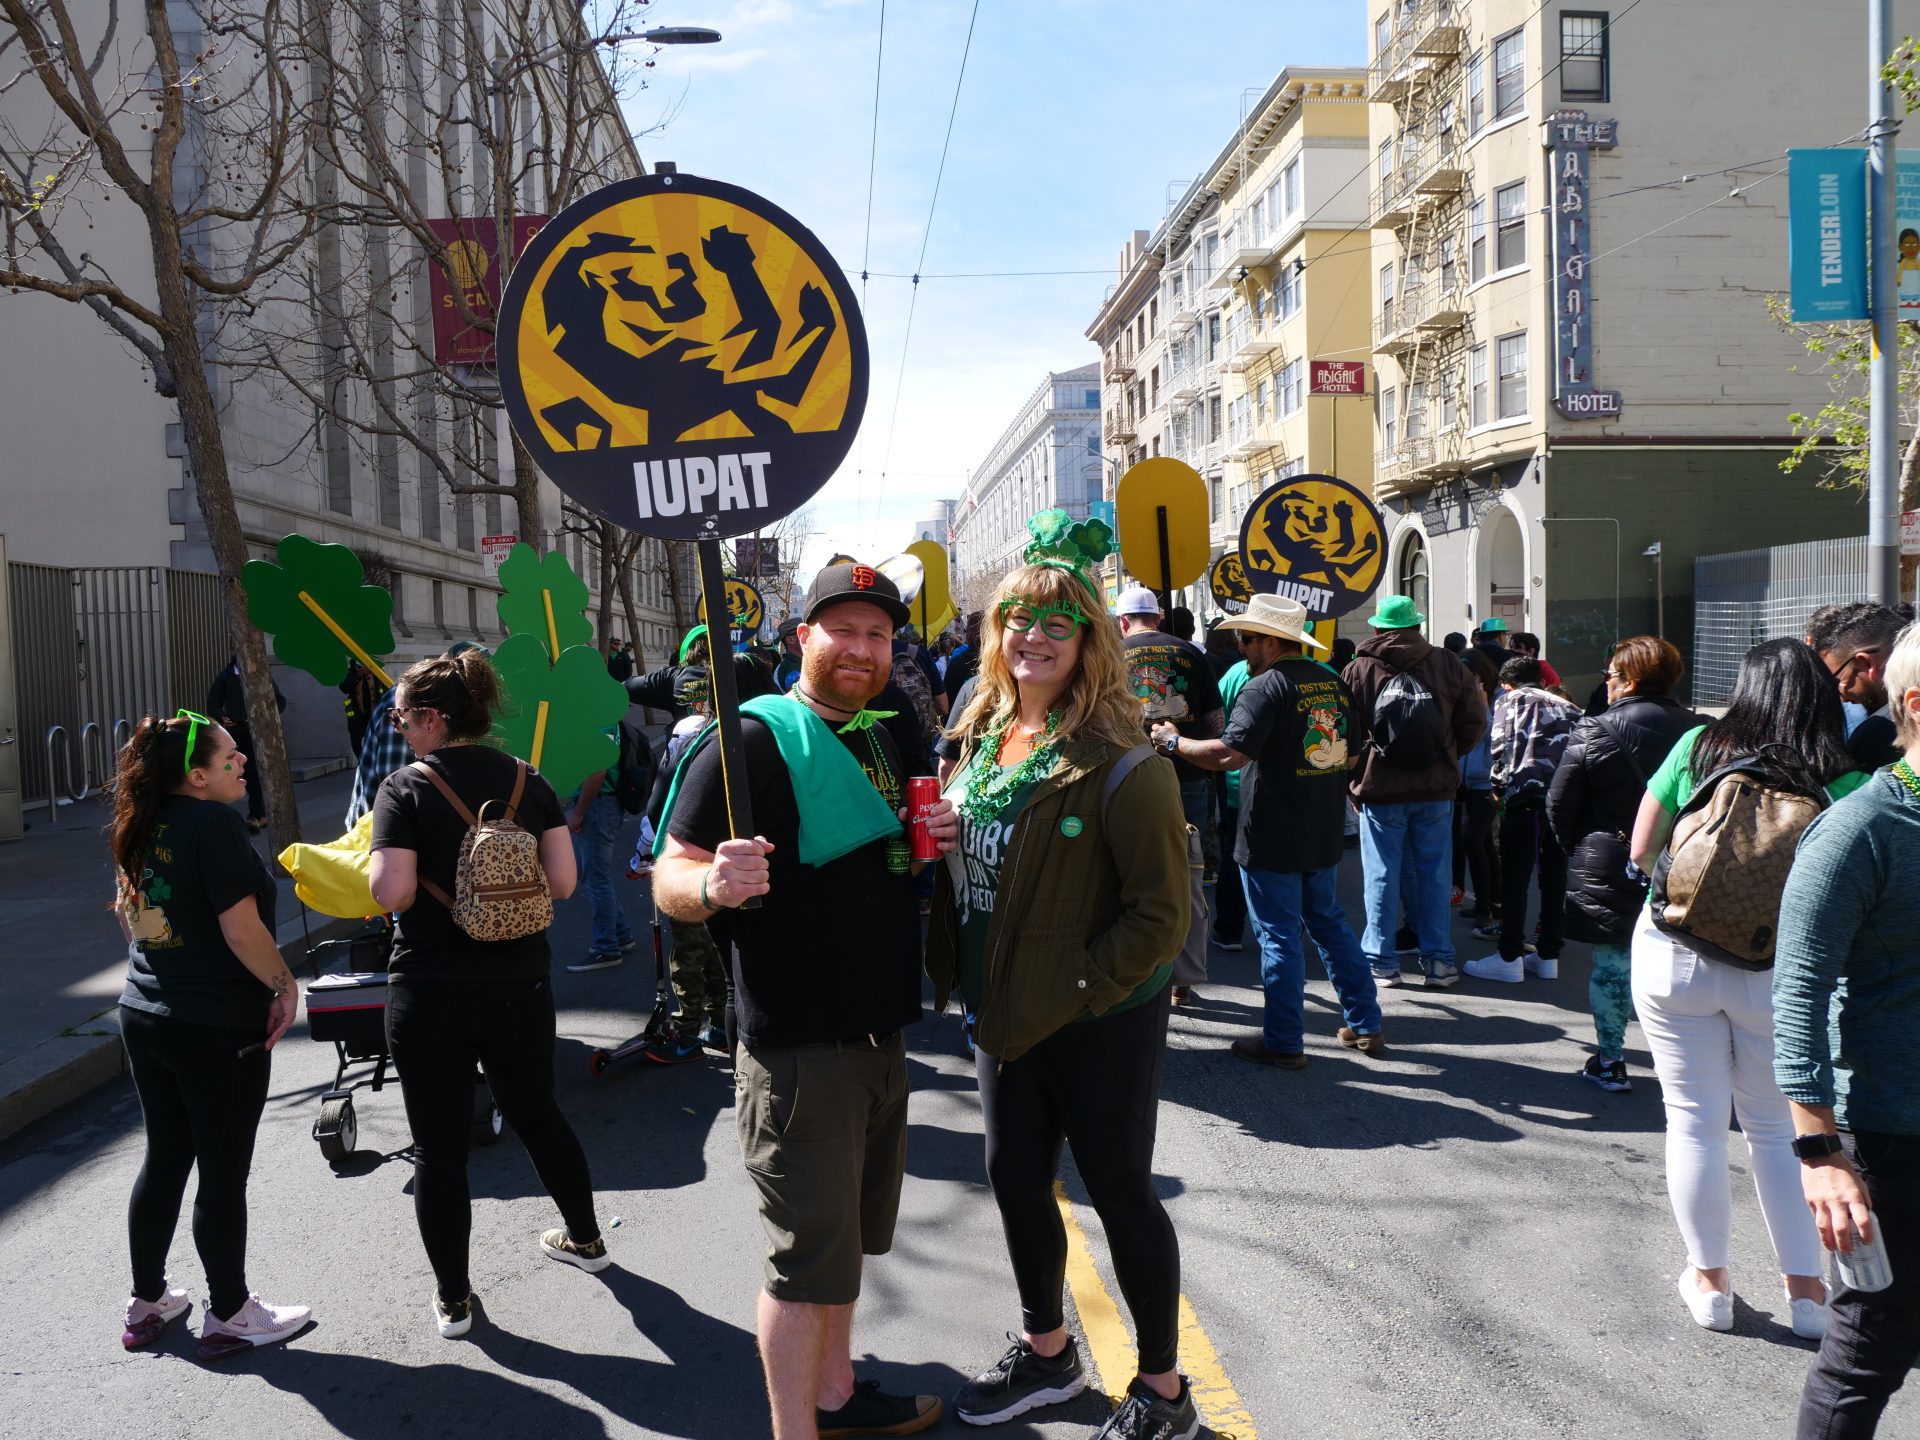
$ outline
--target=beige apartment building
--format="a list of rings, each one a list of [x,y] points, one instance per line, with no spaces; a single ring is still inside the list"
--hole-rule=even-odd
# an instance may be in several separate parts
[[[1775,0],[1746,0],[1741,6],[1538,4],[1533,0],[1370,0],[1370,278],[1377,377],[1375,489],[1392,527],[1386,587],[1414,595],[1435,639],[1493,617],[1538,634],[1569,685],[1592,686],[1612,640],[1656,628],[1655,575],[1664,575],[1666,634],[1687,650],[1694,556],[1865,531],[1853,497],[1817,490],[1812,475],[1781,473],[1793,410],[1813,410],[1825,394],[1796,337],[1769,317],[1766,295],[1787,288],[1787,148],[1846,141],[1864,107],[1864,11]],[[1901,0],[1896,33],[1913,33],[1920,6]]]
[[[1240,124],[1152,233],[1136,230],[1121,252],[1118,280],[1086,333],[1101,349],[1105,496],[1130,465],[1159,454],[1191,463],[1207,483],[1213,553],[1236,549],[1247,506],[1266,486],[1299,472],[1334,473],[1366,490],[1372,481],[1372,428],[1365,396],[1311,397],[1308,393],[1312,360],[1368,360],[1369,337],[1366,173],[1370,162],[1366,74],[1357,68],[1287,68],[1244,111]],[[1202,583],[1183,598],[1199,617],[1216,611]]]

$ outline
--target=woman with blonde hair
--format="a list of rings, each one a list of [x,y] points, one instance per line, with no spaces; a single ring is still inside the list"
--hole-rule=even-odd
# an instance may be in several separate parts
[[[955,1406],[969,1424],[992,1424],[1077,1395],[1088,1382],[1062,1314],[1067,1239],[1052,1188],[1066,1141],[1109,1239],[1119,1284],[1135,1322],[1140,1372],[1101,1435],[1109,1440],[1196,1434],[1199,1418],[1177,1363],[1179,1244],[1153,1184],[1152,1161],[1174,956],[1188,931],[1186,830],[1173,768],[1147,746],[1118,636],[1083,568],[1111,552],[1111,532],[1099,521],[1075,523],[1057,509],[1033,518],[1026,565],[1005,577],[984,614],[976,691],[948,731],[964,754],[946,789],[961,813],[961,844],[938,879],[926,954],[939,1008],[957,987],[976,1019],[976,1066],[985,1126],[988,1176],[1001,1214],[1022,1308],[1022,1332],[999,1361],[963,1387]]]

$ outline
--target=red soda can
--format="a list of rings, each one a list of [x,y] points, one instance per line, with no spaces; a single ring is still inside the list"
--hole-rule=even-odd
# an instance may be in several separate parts
[[[938,843],[930,829],[931,813],[941,800],[940,782],[934,776],[914,776],[906,779],[906,794],[911,840],[911,859],[917,862],[936,860],[941,854]]]

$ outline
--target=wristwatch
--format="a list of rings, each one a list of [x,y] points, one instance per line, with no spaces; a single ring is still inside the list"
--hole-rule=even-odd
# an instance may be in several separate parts
[[[1791,1144],[1792,1152],[1803,1161],[1817,1161],[1841,1152],[1843,1147],[1840,1138],[1836,1135],[1824,1131],[1796,1135]]]
[[[1176,755],[1180,737],[1175,733],[1168,736],[1161,748],[1162,753],[1170,757]]]

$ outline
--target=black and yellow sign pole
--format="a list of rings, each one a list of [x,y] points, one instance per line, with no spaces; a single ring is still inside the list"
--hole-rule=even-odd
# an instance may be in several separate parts
[[[755,832],[747,784],[738,696],[731,644],[721,646],[716,637],[723,633],[731,637],[731,620],[720,540],[699,539],[696,545],[705,613],[709,617],[707,641],[710,681],[717,731],[724,797],[732,836],[749,839]],[[740,908],[759,909],[760,898],[750,896]],[[717,615],[728,619],[718,628],[711,619]]]
[[[1171,566],[1169,550],[1168,521],[1167,507],[1163,504],[1156,506],[1157,533],[1159,566],[1159,582],[1156,588],[1164,615],[1170,614],[1172,609],[1171,596]]]

